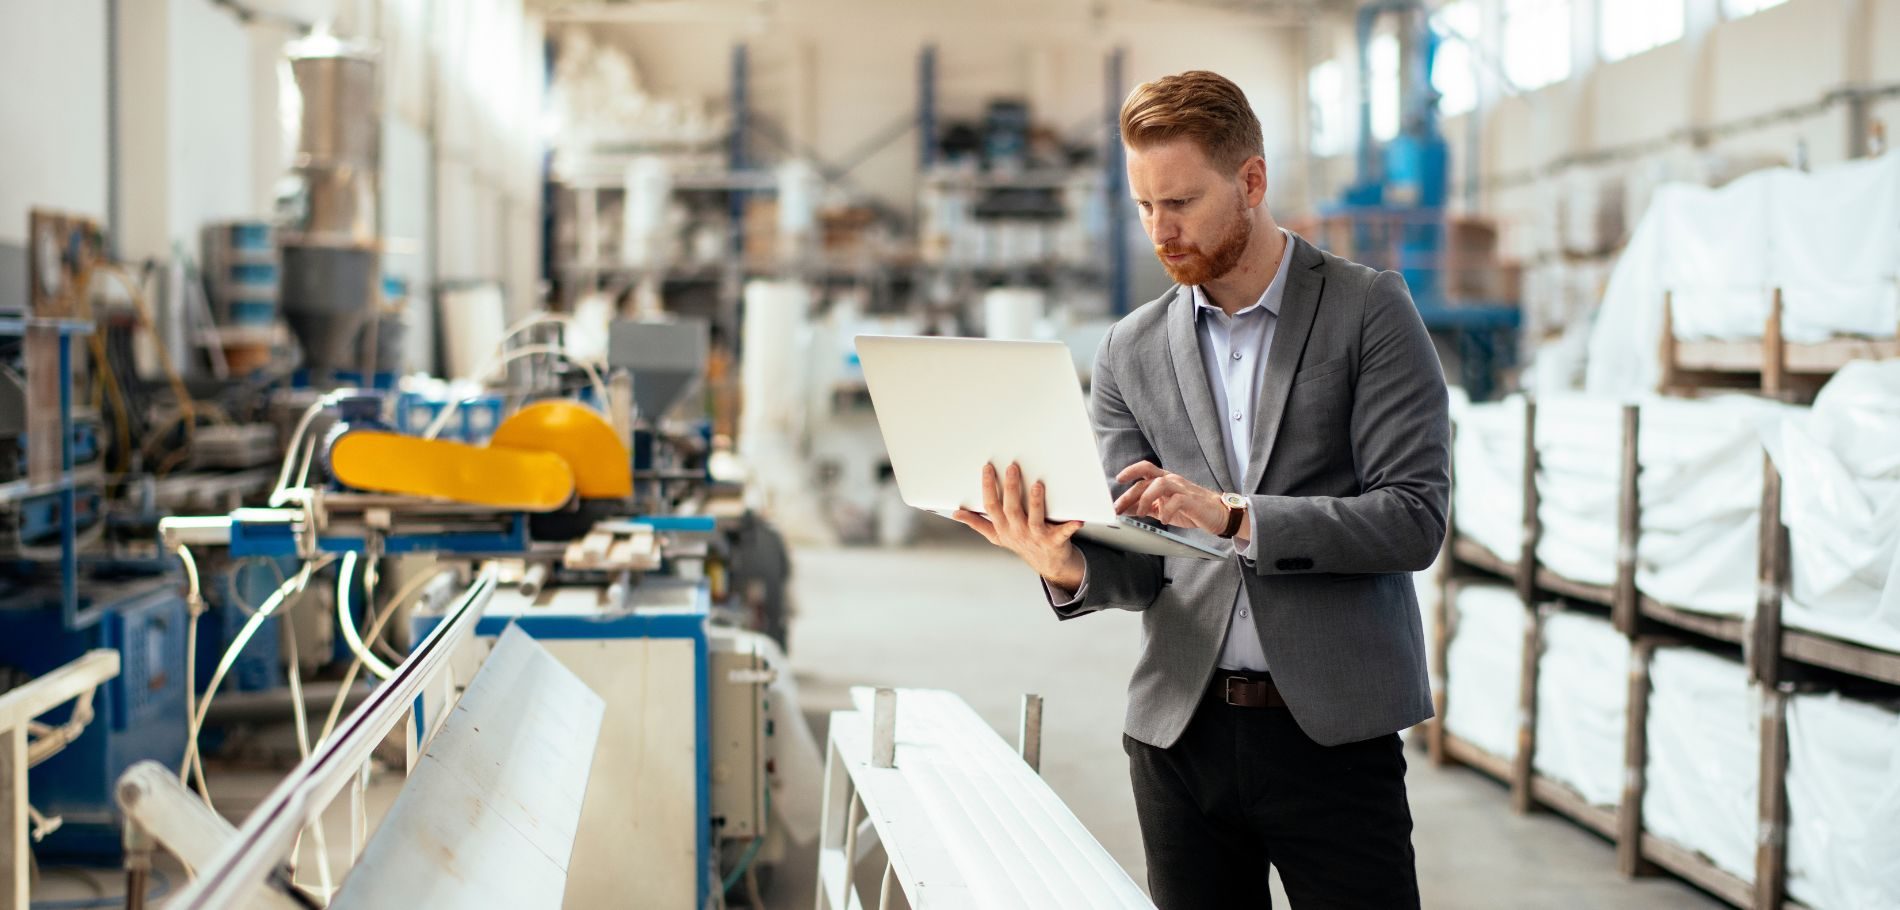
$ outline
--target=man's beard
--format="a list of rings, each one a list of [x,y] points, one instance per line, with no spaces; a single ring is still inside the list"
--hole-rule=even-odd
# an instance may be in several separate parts
[[[1165,258],[1160,259],[1164,268],[1176,283],[1186,286],[1197,286],[1226,275],[1238,265],[1251,239],[1252,225],[1244,205],[1237,208],[1234,223],[1215,244],[1211,252],[1203,252],[1197,247],[1155,246],[1156,255],[1187,253],[1186,258],[1177,263],[1171,263]]]

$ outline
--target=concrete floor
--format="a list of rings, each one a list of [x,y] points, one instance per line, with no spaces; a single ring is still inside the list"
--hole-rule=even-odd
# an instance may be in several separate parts
[[[802,549],[793,556],[797,614],[791,630],[791,651],[807,713],[817,722],[831,709],[847,707],[850,685],[884,685],[948,689],[959,694],[1006,739],[1013,742],[1022,692],[1045,696],[1043,776],[1103,845],[1138,882],[1145,881],[1145,866],[1119,740],[1127,677],[1139,647],[1138,616],[1116,612],[1059,624],[1041,603],[1034,576],[1017,561],[954,526],[929,530],[924,541],[909,549]],[[1502,786],[1468,768],[1431,768],[1419,742],[1407,753],[1418,868],[1425,907],[1466,910],[1550,908],[1712,908],[1726,905],[1672,878],[1625,881],[1615,873],[1613,849],[1606,841],[1558,816],[1512,814]],[[770,907],[808,907],[813,890],[803,854],[793,854],[766,890]]]

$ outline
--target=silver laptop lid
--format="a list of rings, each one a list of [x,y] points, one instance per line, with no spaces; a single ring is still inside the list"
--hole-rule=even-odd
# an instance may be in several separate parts
[[[1046,487],[1050,520],[1117,521],[1073,359],[1061,342],[1017,341],[936,337],[859,335],[856,348],[901,495],[914,508],[946,513],[961,508],[982,511],[981,468],[986,461],[1003,470],[1012,460],[1021,464],[1027,482],[1042,481]]]

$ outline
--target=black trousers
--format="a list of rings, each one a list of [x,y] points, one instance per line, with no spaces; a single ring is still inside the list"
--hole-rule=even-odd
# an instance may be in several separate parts
[[[1285,708],[1239,708],[1211,695],[1204,697],[1183,738],[1166,750],[1124,736],[1147,863],[1151,896],[1161,910],[1270,906],[1269,863],[1278,868],[1288,898],[1297,910],[1340,908],[1395,910],[1420,907],[1401,742],[1397,733],[1329,748],[1308,739]]]

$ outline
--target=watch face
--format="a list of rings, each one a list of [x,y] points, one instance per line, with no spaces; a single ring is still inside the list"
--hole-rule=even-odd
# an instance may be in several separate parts
[[[1245,498],[1237,494],[1231,493],[1222,494],[1222,501],[1231,508],[1243,508],[1247,505]]]

